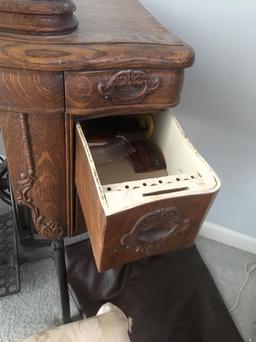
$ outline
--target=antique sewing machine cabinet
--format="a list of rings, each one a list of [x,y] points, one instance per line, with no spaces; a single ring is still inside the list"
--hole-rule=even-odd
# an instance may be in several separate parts
[[[193,65],[194,54],[191,48],[157,22],[142,5],[135,0],[76,0],[75,6],[70,0],[54,1],[39,0],[11,1],[0,0],[0,119],[14,196],[17,203],[30,208],[35,229],[43,238],[56,241],[82,233],[87,227],[91,241],[98,270],[103,271],[144,257],[191,246],[220,185],[217,176],[188,141],[170,109],[179,103],[183,83],[184,69]],[[89,149],[84,132],[87,120],[108,116],[138,114],[153,113],[156,124],[156,138],[164,151],[168,166],[168,174],[163,177],[148,177],[142,180],[112,182],[110,187],[102,184]]]

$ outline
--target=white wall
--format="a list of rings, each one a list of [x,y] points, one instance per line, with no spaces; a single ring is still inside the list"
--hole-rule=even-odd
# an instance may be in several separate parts
[[[157,17],[162,24],[174,32],[193,47],[196,54],[196,58],[194,66],[186,72],[184,88],[181,104],[174,110],[187,134],[195,145],[219,175],[222,181],[222,189],[211,211],[208,216],[207,220],[245,234],[256,237],[256,107],[256,2],[252,0],[146,0],[140,1]]]

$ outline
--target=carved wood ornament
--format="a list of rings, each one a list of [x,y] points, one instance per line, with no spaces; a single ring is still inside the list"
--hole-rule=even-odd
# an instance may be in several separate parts
[[[28,117],[27,114],[21,113],[20,116],[20,120],[22,131],[22,137],[24,146],[24,150],[28,169],[20,174],[20,178],[17,183],[17,190],[16,197],[18,205],[25,205],[31,209],[33,222],[35,226],[36,231],[45,238],[53,240],[59,238],[63,236],[63,229],[59,225],[56,219],[52,218],[47,218],[41,215],[40,214],[40,210],[35,206],[31,197],[29,193],[31,189],[32,189],[36,179],[35,165],[34,164],[31,145],[29,133]]]
[[[114,75],[106,82],[100,81],[97,88],[99,93],[107,100],[113,103],[127,104],[136,102],[138,103],[142,101],[148,95],[155,91],[159,87],[160,83],[159,78],[149,78],[145,71],[137,70],[124,70],[119,72]]]
[[[145,254],[150,255],[157,252],[158,248],[166,242],[166,240],[181,233],[189,228],[191,222],[189,218],[184,218],[182,212],[179,208],[175,207],[160,209],[153,212],[147,213],[146,215],[142,216],[129,233],[123,236],[120,241],[121,245],[127,248],[133,248],[136,252],[140,252]]]

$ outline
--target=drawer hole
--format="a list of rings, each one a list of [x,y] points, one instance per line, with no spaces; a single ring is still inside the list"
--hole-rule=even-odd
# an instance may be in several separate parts
[[[180,188],[170,189],[157,191],[144,194],[143,193],[143,197],[152,196],[167,194],[177,192],[188,190],[189,190],[189,187],[184,187]]]

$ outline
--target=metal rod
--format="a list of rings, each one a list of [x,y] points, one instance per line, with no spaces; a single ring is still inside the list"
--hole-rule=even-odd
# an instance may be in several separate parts
[[[64,240],[62,238],[60,239],[54,240],[52,243],[52,247],[54,252],[54,256],[56,265],[58,280],[60,291],[62,314],[63,323],[65,324],[70,322],[71,321],[70,312],[70,305],[68,288],[67,281],[66,267],[65,260],[64,244]]]

